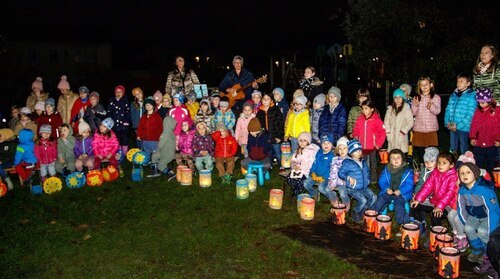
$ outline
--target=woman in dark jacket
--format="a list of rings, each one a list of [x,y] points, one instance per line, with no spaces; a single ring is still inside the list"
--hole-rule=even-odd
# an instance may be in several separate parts
[[[304,94],[307,98],[309,102],[312,102],[316,96],[324,92],[323,87],[323,82],[319,78],[315,76],[315,68],[311,66],[310,66],[305,69],[303,78],[299,81],[300,88],[304,91]]]
[[[262,104],[256,116],[264,129],[269,132],[270,136],[270,140],[272,144],[274,156],[280,164],[281,161],[281,152],[280,145],[283,140],[284,134],[284,121],[283,116],[280,109],[276,106],[274,104],[270,95],[265,93],[261,100]]]

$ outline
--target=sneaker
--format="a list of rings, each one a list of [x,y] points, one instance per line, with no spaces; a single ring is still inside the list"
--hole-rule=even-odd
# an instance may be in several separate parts
[[[490,273],[490,271],[494,270],[494,269],[489,259],[485,257],[483,262],[481,265],[477,266],[474,267],[473,270],[476,274],[486,274]]]
[[[165,168],[163,172],[167,177],[167,181],[170,181],[176,177],[176,173],[172,170],[168,168],[166,168],[166,170]]]
[[[482,263],[484,259],[483,255],[482,254],[478,254],[470,253],[467,258],[467,259],[469,262],[478,263],[482,264]]]
[[[469,245],[467,239],[468,238],[464,235],[462,236],[457,236],[456,244],[456,248],[460,250],[460,252],[464,253]]]
[[[486,278],[491,279],[499,279],[499,274],[494,270],[493,270],[488,273]]]
[[[363,220],[363,213],[359,213],[359,214],[353,211],[352,216],[353,221],[359,224],[361,224]]]

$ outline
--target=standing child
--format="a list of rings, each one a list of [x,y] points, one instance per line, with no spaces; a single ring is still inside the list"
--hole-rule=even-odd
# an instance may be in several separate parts
[[[195,158],[195,165],[199,173],[202,170],[206,169],[212,171],[213,167],[214,143],[212,138],[208,132],[207,126],[205,122],[198,122],[196,125],[196,133],[193,140],[192,144],[193,154]]]
[[[19,113],[20,109],[19,106],[15,105],[11,107],[11,118],[9,121],[9,128],[14,131],[17,125],[20,121]]]
[[[62,75],[57,87],[61,94],[58,100],[57,106],[57,110],[60,114],[63,121],[63,123],[67,123],[67,124],[71,123],[73,116],[71,115],[71,111],[74,104],[79,97],[79,96],[70,89],[70,85],[65,75]]]
[[[341,97],[341,91],[338,87],[332,86],[329,90],[327,95],[328,107],[325,107],[320,117],[319,124],[319,136],[327,135],[331,137],[334,142],[338,141],[345,133],[346,129],[346,110],[344,106],[340,103]]]
[[[33,141],[34,140],[36,140],[37,136],[36,137],[37,128],[37,124],[31,120],[31,110],[26,107],[22,107],[20,111],[20,120],[15,129],[14,128],[14,132],[17,136],[18,135],[20,130],[25,129],[29,129],[33,131],[34,135]]]
[[[177,145],[177,152],[175,156],[176,161],[177,165],[184,165],[184,161],[190,169],[194,171],[195,168],[193,162],[193,141],[195,132],[192,128],[190,123],[188,120],[184,120],[181,124],[182,129]]]
[[[370,93],[368,89],[366,88],[362,88],[357,91],[356,98],[357,104],[353,106],[350,110],[348,115],[347,126],[347,133],[351,139],[353,137],[352,133],[353,133],[354,126],[357,120],[362,113],[361,106],[362,103],[366,100],[370,99]]]
[[[119,141],[120,147],[122,154],[127,154],[129,142],[128,135],[130,124],[130,104],[126,95],[125,94],[125,86],[119,85],[115,87],[114,97],[111,98],[109,102],[107,115],[113,120],[114,125],[112,125],[114,133]],[[119,170],[122,172],[122,169]]]
[[[311,131],[313,142],[317,144],[320,144],[319,131],[319,120],[322,113],[324,109],[325,103],[325,99],[326,99],[325,95],[321,93],[322,94],[319,94],[314,98],[311,113],[311,117],[310,121],[311,125]]]
[[[280,110],[283,116],[286,117],[288,114],[289,109],[289,105],[285,98],[285,94],[283,89],[279,87],[278,87],[273,90],[273,96],[275,104]]]
[[[244,158],[248,157],[248,152],[247,145],[249,132],[248,131],[248,125],[251,119],[252,119],[256,116],[253,113],[252,105],[248,102],[243,104],[243,110],[238,120],[236,126],[235,134],[235,138],[240,147],[241,147]]]
[[[102,160],[106,159],[109,160],[110,164],[118,168],[118,162],[115,156],[119,148],[119,143],[117,138],[115,134],[112,130],[114,123],[112,118],[108,117],[102,121],[99,127],[94,136],[92,143],[92,147],[95,156],[94,161],[94,167],[100,170]]]
[[[44,93],[43,80],[41,77],[37,77],[33,82],[31,88],[32,90],[29,96],[26,101],[26,107],[30,108],[30,110],[34,110],[35,109],[35,105],[39,102],[45,102],[45,100],[49,98],[49,93],[45,92]]]
[[[9,176],[4,170],[5,168],[9,168],[13,166],[14,158],[16,152],[17,142],[14,133],[11,129],[5,128],[0,130],[0,175],[3,180],[7,184],[8,190],[13,190],[13,183]]]
[[[47,124],[51,126],[51,132],[52,130],[51,137],[56,140],[59,136],[59,129],[58,129],[63,123],[63,121],[59,112],[55,110],[55,100],[51,98],[50,98],[46,100],[45,105],[45,111],[42,115],[38,120],[38,124],[40,128],[43,124]]]
[[[211,135],[215,143],[215,161],[219,176],[222,179],[223,183],[230,183],[233,173],[235,165],[235,159],[234,157],[238,149],[238,145],[236,141],[232,135],[228,132],[227,128],[223,122],[220,122],[217,126],[217,130]],[[226,162],[227,166],[223,166]]]
[[[310,132],[310,126],[309,111],[305,107],[307,100],[306,96],[301,95],[296,98],[294,102],[294,109],[289,113],[286,122],[284,142],[290,140],[291,144],[292,152],[293,153],[297,150],[298,146],[298,136],[303,132]]]
[[[94,165],[94,153],[92,147],[92,142],[93,140],[91,136],[91,131],[90,126],[85,122],[83,121],[79,123],[78,132],[79,130],[79,137],[76,138],[74,150],[74,154],[76,159],[75,162],[75,167],[78,172],[83,172],[83,168],[87,167],[88,170],[92,170]]]
[[[270,170],[271,164],[270,158],[271,154],[272,147],[271,143],[270,134],[265,130],[263,130],[259,120],[256,118],[252,118],[248,124],[247,128],[249,132],[247,150],[248,148],[248,157],[247,157],[241,161],[241,165],[245,170],[248,169],[248,164],[254,162],[259,162],[263,164],[264,168],[264,173]]]
[[[131,118],[132,128],[135,134],[137,135],[137,129],[139,125],[139,122],[142,117],[145,113],[144,102],[144,97],[143,90],[139,87],[135,87],[137,88],[132,89],[132,94],[134,97],[134,99],[130,105],[130,112]],[[137,141],[137,146],[138,148],[142,148],[142,142],[138,140]]]
[[[315,160],[310,170],[310,176],[304,182],[304,187],[309,193],[311,197],[315,197],[317,201],[319,198],[319,194],[320,193],[326,196],[333,205],[336,200],[336,196],[333,191],[328,191],[327,188],[330,170],[330,166],[334,155],[332,151],[333,148],[332,139],[325,135],[321,139],[321,144],[322,150],[318,151],[316,154]],[[312,187],[316,184],[318,184],[318,192]]]
[[[253,114],[257,114],[262,104],[261,102],[262,98],[262,94],[260,91],[256,90],[254,90],[251,95],[251,99],[252,100],[246,101],[252,105]]]
[[[227,97],[223,97],[220,102],[219,105],[220,108],[215,113],[213,121],[213,127],[217,127],[218,123],[224,123],[225,127],[229,130],[231,134],[234,134],[233,128],[234,128],[236,120],[233,111],[229,109],[229,100]]]
[[[349,196],[357,201],[357,205],[353,208],[352,217],[354,221],[358,223],[362,222],[364,211],[375,203],[376,197],[372,190],[368,187],[370,183],[369,176],[369,169],[365,159],[363,159],[362,146],[358,140],[355,139],[348,142],[348,152],[349,156],[344,160],[338,173],[338,177],[346,182],[347,192]]]
[[[75,143],[75,139],[72,134],[72,127],[68,124],[64,124],[59,128],[60,132],[60,136],[57,140],[57,144],[58,158],[55,165],[56,171],[63,174],[64,177],[69,173],[67,171],[74,172],[75,168],[75,156],[74,151]]]
[[[169,180],[173,179],[176,175],[172,168],[168,166],[175,157],[176,141],[176,137],[174,133],[174,130],[176,126],[176,121],[171,117],[167,115],[163,120],[162,127],[162,133],[159,140],[157,152],[152,155],[152,163],[157,165],[158,170],[162,172],[167,176]]]
[[[400,85],[399,89],[403,90],[405,94],[404,97],[404,101],[410,108],[411,110],[412,104],[412,99],[411,95],[412,89],[411,85],[407,84],[408,83],[404,83]]]
[[[394,149],[400,149],[404,154],[408,153],[409,142],[408,139],[408,134],[413,126],[414,122],[412,112],[408,104],[404,102],[404,92],[400,89],[396,89],[393,93],[393,103],[387,110],[385,117],[384,122],[388,144],[388,150],[389,152]]]
[[[149,156],[150,156],[157,151],[158,144],[160,136],[162,132],[162,121],[161,117],[155,110],[155,102],[151,97],[147,97],[145,101],[145,114],[141,118],[138,125],[137,132],[137,141],[142,143],[142,150]],[[159,173],[155,170],[155,174]]]
[[[157,112],[162,106],[162,95],[161,91],[157,90],[153,95],[152,97],[154,101],[155,105],[155,112]]]
[[[339,203],[335,190],[338,190],[341,199],[343,204],[346,205],[346,212],[348,212],[350,208],[350,201],[349,197],[347,193],[346,182],[338,177],[338,173],[342,165],[343,161],[347,158],[348,154],[348,139],[344,136],[337,141],[336,147],[336,151],[337,155],[332,160],[328,182],[328,186],[326,190],[332,193],[333,200],[332,204],[335,206]]]
[[[160,108],[159,110],[158,108],[158,113],[159,113],[162,119],[162,120],[168,115],[170,110],[172,106],[172,102],[171,97],[169,94],[164,94],[162,97],[162,104]]]
[[[34,107],[34,113],[32,116],[33,119],[32,119],[37,125],[37,127],[40,126],[38,120],[39,122],[40,118],[45,111],[45,102],[37,102]]]
[[[471,89],[471,77],[464,73],[457,75],[457,87],[450,97],[445,112],[444,121],[445,125],[450,131],[450,151],[459,155],[463,154],[468,150],[469,134],[471,122],[477,106],[475,97],[476,93]]]
[[[206,99],[202,99],[200,102],[200,108],[197,113],[195,119],[195,123],[203,122],[206,124],[207,132],[207,133],[211,133],[214,130],[212,126],[214,115],[211,109],[211,107],[210,102]]]
[[[98,129],[100,125],[102,120],[106,118],[107,112],[104,108],[102,104],[99,103],[100,97],[99,93],[94,91],[92,92],[91,92],[89,96],[90,104],[87,108],[84,115],[84,119],[89,125],[91,129],[91,134],[94,134]]]
[[[88,88],[85,86],[83,86],[79,88],[79,98],[76,100],[71,109],[72,124],[72,128],[75,133],[78,133],[78,130],[79,120],[83,118],[85,110],[90,104],[89,98],[88,97],[90,92]]]
[[[187,97],[186,108],[188,109],[189,113],[190,116],[193,121],[195,121],[196,115],[200,107],[200,105],[196,100],[196,94],[193,90],[193,92],[188,93],[186,97]]]
[[[370,180],[372,184],[375,184],[377,180],[377,150],[382,147],[385,141],[386,135],[384,124],[381,119],[378,112],[375,108],[375,106],[372,100],[366,100],[361,104],[362,114],[356,122],[353,131],[353,136],[359,140],[363,147],[363,154],[366,161],[367,159],[370,169]]]
[[[176,93],[173,97],[173,108],[171,108],[169,112],[169,116],[173,117],[176,121],[177,123],[174,132],[177,138],[181,134],[182,128],[182,123],[186,120],[191,121],[191,119],[189,115],[189,111],[187,109],[183,104],[184,97],[178,93]],[[191,123],[193,122],[188,122]]]
[[[210,97],[211,109],[214,113],[220,109],[220,102],[221,98],[218,92],[214,92]]]
[[[55,139],[51,137],[51,125],[45,124],[40,127],[40,132],[41,138],[39,138],[35,147],[35,154],[40,165],[40,173],[42,185],[46,178],[48,173],[51,177],[56,175],[56,171],[55,166],[57,158],[57,143]]]
[[[14,161],[15,170],[24,182],[24,186],[31,186],[33,181],[32,172],[35,165],[38,162],[34,150],[33,131],[28,129],[23,129],[19,131],[18,139],[19,137],[19,143],[17,147],[15,156]]]
[[[312,135],[308,132],[302,132],[298,138],[298,147],[292,156],[291,163],[291,167],[292,169],[290,173],[286,178],[286,181],[292,190],[292,196],[297,196],[305,190],[304,186],[304,182],[309,176],[311,168],[315,160],[317,154],[320,149],[318,145],[312,144]]]
[[[256,115],[257,119],[260,121],[261,127],[269,133],[270,138],[270,142],[272,145],[272,156],[276,161],[279,166],[281,163],[281,149],[280,144],[282,143],[284,135],[284,121],[283,116],[279,108],[275,106],[270,95],[265,93],[261,100],[261,106],[259,110]],[[279,169],[284,170],[283,167]]]

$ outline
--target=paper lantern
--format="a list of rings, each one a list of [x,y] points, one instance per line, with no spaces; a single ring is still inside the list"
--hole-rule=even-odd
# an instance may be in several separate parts
[[[37,195],[41,195],[43,192],[43,187],[40,185],[33,185],[32,184],[31,189],[32,194]]]
[[[199,186],[203,188],[206,188],[211,186],[212,182],[211,170],[205,170],[207,169],[199,171]]]
[[[0,197],[2,197],[6,195],[8,190],[7,191],[7,186],[4,182],[0,180]]]
[[[101,186],[103,183],[103,177],[101,171],[96,169],[97,170],[90,170],[87,174],[87,185],[92,187]]]
[[[179,165],[178,167],[177,165],[176,172],[176,178],[179,183],[181,182],[182,176],[182,169],[187,168],[188,168],[187,166],[183,165]]]
[[[181,179],[180,184],[186,186],[192,185],[192,171],[190,168],[186,167],[186,168],[181,169]]]
[[[374,233],[376,230],[376,217],[378,216],[378,212],[374,210],[367,210],[364,212],[363,229],[365,232]]]
[[[133,148],[131,149],[127,152],[126,157],[129,162],[133,162],[133,157],[136,153],[140,151],[140,149],[138,148]]]
[[[332,220],[333,224],[340,225],[341,225],[345,224],[346,206],[345,204],[336,204],[338,205],[334,205],[331,211],[332,215]]]
[[[248,187],[250,192],[255,192],[257,188],[257,175],[255,174],[247,174],[246,173],[245,178],[248,182]]]
[[[496,167],[495,169],[494,167],[493,173],[494,177],[495,187],[500,187],[500,167]]]
[[[401,229],[402,237],[401,242],[402,248],[409,250],[414,250],[418,249],[420,230],[418,225],[411,223],[407,223],[409,224],[404,224]]]
[[[236,181],[236,195],[238,199],[247,199],[249,195],[248,182],[248,181],[244,179],[240,179]]]
[[[281,156],[281,166],[284,168],[290,168],[291,166],[292,153],[286,152],[288,153],[282,153]]]
[[[245,168],[241,167],[240,166],[240,170],[242,175],[246,175],[247,174],[247,170]]]
[[[67,187],[71,189],[81,188],[86,182],[86,179],[84,174],[80,172],[76,171],[78,172],[74,172],[68,175],[65,180],[66,184]]]
[[[283,190],[279,189],[271,189],[270,191],[269,206],[270,208],[275,209],[280,209],[282,208],[283,198]]]
[[[132,162],[135,164],[140,165],[147,165],[149,162],[149,158],[148,154],[143,151],[138,151],[140,152],[136,152],[133,156]]]
[[[301,200],[300,215],[301,219],[306,220],[313,220],[314,218],[315,204],[315,200],[311,198],[307,197],[306,197]]]
[[[379,153],[380,161],[381,164],[387,164],[389,160],[389,151],[388,153],[387,149],[380,149],[378,153]]]
[[[429,238],[429,248],[431,252],[433,252],[437,249],[435,249],[436,243],[436,236],[442,234],[447,234],[448,230],[446,227],[440,226],[433,226],[430,231]]]
[[[50,177],[45,180],[43,184],[43,189],[46,194],[52,194],[61,190],[62,188],[62,182],[60,178],[56,177]]]
[[[301,209],[301,203],[302,199],[306,197],[309,198],[310,198],[310,195],[306,193],[302,193],[304,194],[299,194],[297,197],[297,210],[300,215]]]
[[[134,165],[132,169],[131,176],[133,182],[139,182],[143,180],[143,170],[142,166],[140,166]]]
[[[280,147],[281,151],[281,153],[291,153],[291,144],[288,142],[283,142]]]
[[[460,274],[459,275],[460,263],[460,252],[457,248],[451,247],[444,247],[439,249],[438,268],[438,273],[441,277],[446,278],[458,278]]]
[[[416,169],[413,171],[414,175],[414,183],[415,185],[418,181],[420,177],[420,170]]]
[[[392,224],[392,219],[390,216],[386,215],[378,215],[376,218],[376,223],[375,238],[382,240],[388,240],[391,238]]]
[[[108,165],[108,166],[102,169],[102,172],[103,180],[107,182],[113,181],[117,179],[118,179],[119,175],[120,175],[119,170],[117,170],[115,166],[111,165]]]
[[[435,258],[438,259],[440,249],[444,247],[453,247],[454,245],[454,241],[453,237],[447,234],[437,234],[436,237],[435,249],[434,254],[435,252]]]

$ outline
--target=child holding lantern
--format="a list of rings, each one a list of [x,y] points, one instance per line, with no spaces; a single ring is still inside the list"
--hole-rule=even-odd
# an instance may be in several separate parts
[[[304,182],[304,187],[309,193],[311,197],[317,197],[316,199],[317,201],[319,197],[319,193],[312,187],[316,184],[318,184],[318,191],[327,197],[333,205],[336,200],[336,196],[333,191],[327,191],[327,187],[331,163],[334,155],[332,151],[333,145],[331,136],[327,135],[323,135],[321,139],[321,143],[322,151],[317,152],[315,160],[311,168],[310,172],[310,176]]]
[[[336,152],[338,156],[334,157],[331,164],[327,190],[333,192],[335,197],[333,204],[334,206],[339,203],[336,195],[335,190],[338,191],[343,204],[346,205],[346,212],[348,212],[350,208],[350,199],[348,195],[345,181],[339,178],[338,175],[339,169],[341,168],[343,161],[347,158],[348,152],[348,139],[344,136],[337,141],[336,148]]]
[[[286,178],[286,181],[292,189],[293,196],[297,196],[304,191],[304,180],[309,177],[310,170],[315,160],[319,147],[318,145],[312,144],[312,135],[308,132],[302,132],[298,138],[298,148],[292,156],[291,163],[291,167],[292,169],[290,173]]]
[[[223,183],[230,183],[234,169],[235,165],[235,159],[234,157],[236,153],[238,148],[238,144],[225,125],[224,122],[219,122],[217,125],[217,130],[211,135],[215,143],[215,159],[216,167],[218,171],[220,177]]]

